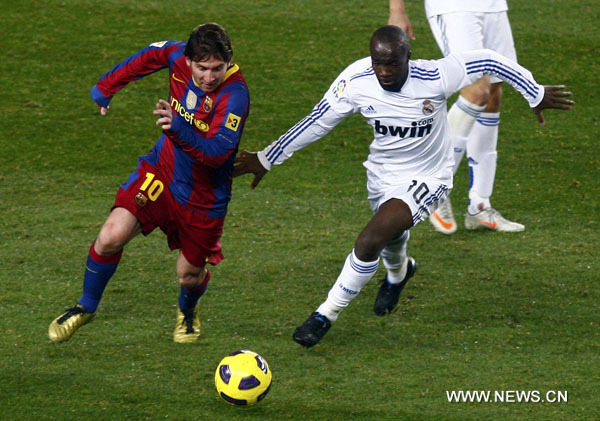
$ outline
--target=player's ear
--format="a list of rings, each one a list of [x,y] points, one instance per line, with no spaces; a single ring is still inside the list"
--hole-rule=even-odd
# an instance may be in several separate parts
[[[186,56],[185,59],[186,63],[190,68],[192,63],[192,62],[190,58]]]

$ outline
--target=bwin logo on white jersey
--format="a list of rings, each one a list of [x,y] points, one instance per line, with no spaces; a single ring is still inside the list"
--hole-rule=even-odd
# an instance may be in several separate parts
[[[430,134],[432,128],[433,118],[429,118],[415,122],[412,122],[410,127],[390,126],[383,125],[379,120],[375,120],[375,131],[384,136],[389,134],[391,136],[403,138],[418,137],[422,137]]]

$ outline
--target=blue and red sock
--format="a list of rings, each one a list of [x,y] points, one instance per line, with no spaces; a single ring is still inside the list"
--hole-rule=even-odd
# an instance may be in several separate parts
[[[207,288],[207,285],[210,279],[210,272],[207,268],[206,276],[201,284],[193,288],[187,288],[183,286],[180,287],[179,306],[182,312],[188,311],[192,311],[196,306],[200,298],[205,292]]]
[[[94,249],[95,240],[90,247],[84,277],[83,290],[83,294],[78,303],[86,308],[86,312],[91,313],[95,312],[102,297],[105,288],[108,282],[115,272],[122,255],[122,250],[112,255],[106,256],[102,256],[96,253]]]

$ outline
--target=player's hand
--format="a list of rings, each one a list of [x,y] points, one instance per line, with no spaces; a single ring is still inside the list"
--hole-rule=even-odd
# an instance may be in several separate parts
[[[564,91],[565,87],[564,85],[552,85],[548,86],[544,86],[545,92],[542,100],[533,110],[536,115],[540,125],[545,125],[545,120],[542,114],[542,110],[547,109],[551,109],[570,110],[575,103],[574,101],[565,98],[572,96],[572,92]]]
[[[101,106],[97,104],[96,104],[100,110],[100,114],[102,115],[106,115],[108,111],[109,107],[110,108],[109,106],[105,107]]]
[[[261,180],[268,171],[259,161],[257,153],[243,150],[238,157],[235,158],[234,165],[233,178],[244,174],[251,173],[255,175],[250,187],[254,190]]]
[[[156,121],[156,125],[161,125],[163,130],[170,130],[171,128],[172,120],[173,116],[172,109],[170,105],[166,100],[160,99],[156,105],[156,109],[153,110],[153,114],[161,116]]]

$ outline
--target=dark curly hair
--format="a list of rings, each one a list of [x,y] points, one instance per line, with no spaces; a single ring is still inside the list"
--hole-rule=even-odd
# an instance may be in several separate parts
[[[233,55],[230,38],[224,28],[220,25],[216,23],[208,23],[197,26],[191,33],[186,46],[184,54],[193,61],[203,61],[213,56],[226,62],[230,61]]]

